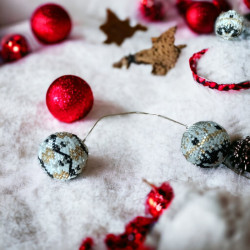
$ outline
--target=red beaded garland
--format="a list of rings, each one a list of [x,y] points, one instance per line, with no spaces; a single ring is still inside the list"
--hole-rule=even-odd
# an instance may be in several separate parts
[[[245,5],[250,9],[250,0],[244,0]]]
[[[141,14],[144,18],[150,21],[160,21],[164,19],[166,11],[162,0],[140,0],[139,7]]]
[[[12,35],[8,35],[3,38],[1,42],[2,49],[1,53],[2,59],[6,62],[10,62],[15,61],[20,59],[29,53],[30,49],[27,41],[24,36],[18,34],[14,34]]]
[[[187,9],[185,17],[188,25],[194,32],[201,33],[209,33],[213,32],[214,28],[214,23],[220,12],[214,4],[209,2],[196,2],[198,3],[194,3]]]
[[[197,65],[200,58],[206,53],[208,49],[204,49],[194,54],[193,55],[189,60],[190,68],[191,70],[195,81],[204,86],[206,86],[212,89],[216,89],[220,91],[239,90],[245,89],[249,89],[250,87],[250,81],[245,81],[240,83],[220,84],[217,83],[206,79],[206,78],[199,76],[197,72]]]
[[[69,34],[71,30],[71,20],[69,15],[64,8],[59,5],[55,4],[46,4],[37,8],[33,14],[31,18],[31,27],[34,34],[38,39],[40,41],[48,44],[57,43],[65,39]]]
[[[84,80],[79,77],[72,75],[66,75],[58,78],[51,84],[47,92],[46,99],[46,103],[49,110],[55,118],[56,117],[58,120],[69,123],[78,120],[86,116],[92,108],[94,99],[93,96],[92,91],[90,87]]]

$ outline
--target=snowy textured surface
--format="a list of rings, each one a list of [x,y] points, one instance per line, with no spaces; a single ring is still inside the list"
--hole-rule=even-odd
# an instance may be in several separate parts
[[[101,115],[135,110],[158,113],[188,124],[204,120],[215,121],[227,130],[232,139],[244,137],[249,135],[250,118],[249,114],[250,98],[250,91],[223,93],[200,86],[194,82],[189,68],[188,59],[193,53],[205,48],[211,48],[200,62],[200,70],[206,77],[219,81],[239,81],[249,79],[249,41],[236,43],[219,41],[215,36],[196,36],[187,29],[181,18],[173,12],[166,23],[150,24],[148,32],[139,32],[120,47],[102,44],[106,36],[97,28],[105,19],[105,8],[110,7],[122,18],[130,16],[136,24],[134,0],[104,1],[84,0],[81,7],[82,16],[74,19],[74,0],[66,5],[74,21],[75,27],[69,40],[58,45],[43,47],[37,43],[30,32],[28,20],[10,27],[5,27],[0,30],[0,36],[12,32],[18,32],[26,35],[33,48],[34,52],[21,61],[0,67],[0,158],[0,249],[77,249],[85,236],[92,236],[97,244],[95,249],[101,249],[104,236],[108,233],[118,233],[123,231],[124,225],[135,216],[144,214],[144,202],[149,189],[140,179],[145,178],[156,184],[169,180],[173,184],[176,197],[169,213],[164,215],[166,222],[158,226],[163,236],[169,231],[171,235],[159,243],[159,249],[174,249],[175,242],[182,243],[179,249],[190,249],[190,242],[198,241],[196,247],[206,244],[205,233],[212,236],[209,249],[216,249],[224,243],[234,241],[233,237],[224,238],[228,231],[227,216],[219,213],[220,203],[216,197],[221,193],[229,197],[235,195],[242,202],[250,197],[250,184],[247,179],[241,178],[223,166],[216,169],[200,169],[188,163],[182,155],[180,149],[181,138],[185,128],[161,119],[147,116],[135,116],[108,118],[99,124],[86,142],[89,149],[89,158],[87,166],[80,177],[70,182],[62,182],[53,180],[46,175],[40,167],[37,158],[38,146],[49,134],[60,131],[68,131],[83,138],[94,123]],[[93,109],[85,119],[73,124],[64,124],[53,118],[46,108],[45,95],[48,88],[54,79],[64,74],[75,74],[86,80],[93,90],[95,101]],[[176,44],[188,44],[187,48],[183,49],[175,68],[170,71],[167,76],[159,77],[151,75],[151,66],[134,65],[128,70],[113,69],[111,65],[123,56],[151,46],[151,37],[157,36],[176,23],[179,27],[176,37]],[[249,220],[250,203],[245,202],[242,210],[243,216],[237,227],[237,232],[249,232],[248,225],[244,225],[244,220]],[[180,223],[192,223],[192,231],[187,227],[180,227]],[[238,207],[233,205],[232,216]],[[196,194],[203,189],[204,196]],[[194,199],[189,199],[189,204],[185,203],[191,195]],[[195,211],[196,218],[189,217]],[[207,213],[215,223],[208,220]],[[202,224],[205,230],[200,230]]]

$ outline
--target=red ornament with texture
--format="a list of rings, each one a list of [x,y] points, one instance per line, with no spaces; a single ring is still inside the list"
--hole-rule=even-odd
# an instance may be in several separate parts
[[[69,15],[64,8],[59,5],[55,4],[46,4],[37,8],[33,14],[31,18],[31,27],[34,34],[38,40],[44,43],[49,44],[57,43],[65,39],[69,34],[71,30],[71,20]]]
[[[53,82],[50,86],[47,92],[46,99],[46,103],[49,110],[52,114],[55,117],[59,120],[65,122],[70,123],[80,119],[86,116],[92,108],[94,99],[93,96],[92,91],[90,87],[84,80],[79,77],[72,75],[66,75],[60,77]]]
[[[154,218],[150,218],[138,216],[126,225],[125,230],[125,232],[119,235],[109,234],[106,236],[105,243],[107,247],[108,250],[114,250],[112,249],[120,250],[118,249],[130,250],[134,249],[139,250],[144,250],[148,249],[144,246],[144,242],[147,234],[150,230],[155,221],[155,219]]]
[[[93,246],[94,243],[92,238],[88,237],[89,238],[84,239],[79,249],[80,250],[91,250]]]
[[[250,9],[250,0],[244,0],[245,5]]]
[[[163,0],[140,0],[139,7],[141,14],[144,18],[150,21],[160,21],[164,19],[166,12],[165,6]]]
[[[18,60],[22,58],[26,55],[28,54],[30,49],[27,41],[24,36],[17,34],[13,34],[15,35],[9,35],[3,38],[1,42],[2,49],[1,53],[2,59],[6,62],[10,62]]]
[[[220,12],[216,6],[212,3],[208,2],[198,2],[191,5],[190,5],[185,14],[186,21],[188,25],[194,32],[199,33],[209,33],[213,32],[214,28],[214,24],[216,19],[220,13]]]
[[[157,220],[159,217],[163,212],[163,211],[167,209],[171,203],[174,197],[174,193],[172,187],[166,182],[159,187],[155,187],[154,185],[150,184],[153,188],[151,192],[148,195],[146,202],[146,212],[150,214]]]

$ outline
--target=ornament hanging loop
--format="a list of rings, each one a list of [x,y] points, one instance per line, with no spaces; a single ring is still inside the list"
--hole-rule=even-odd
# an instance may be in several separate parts
[[[131,112],[127,112],[115,114],[112,114],[103,116],[97,120],[93,126],[83,140],[83,144],[85,142],[88,137],[92,132],[93,130],[100,121],[106,118],[118,116],[133,115],[147,115],[154,116],[170,121],[185,127],[187,130],[188,126],[182,123],[165,116],[157,114],[144,112],[137,111],[133,111]]]

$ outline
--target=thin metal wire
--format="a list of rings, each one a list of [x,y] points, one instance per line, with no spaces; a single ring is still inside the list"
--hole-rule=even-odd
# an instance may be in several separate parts
[[[83,140],[84,143],[88,137],[92,132],[93,130],[100,121],[106,118],[111,117],[118,116],[131,115],[135,114],[140,115],[147,115],[154,116],[165,119],[180,125],[186,127],[184,128],[188,128],[188,126],[184,124],[167,117],[162,115],[151,113],[136,111],[132,111],[134,112],[127,112],[115,114],[112,114],[103,116],[97,120],[93,126]]]

